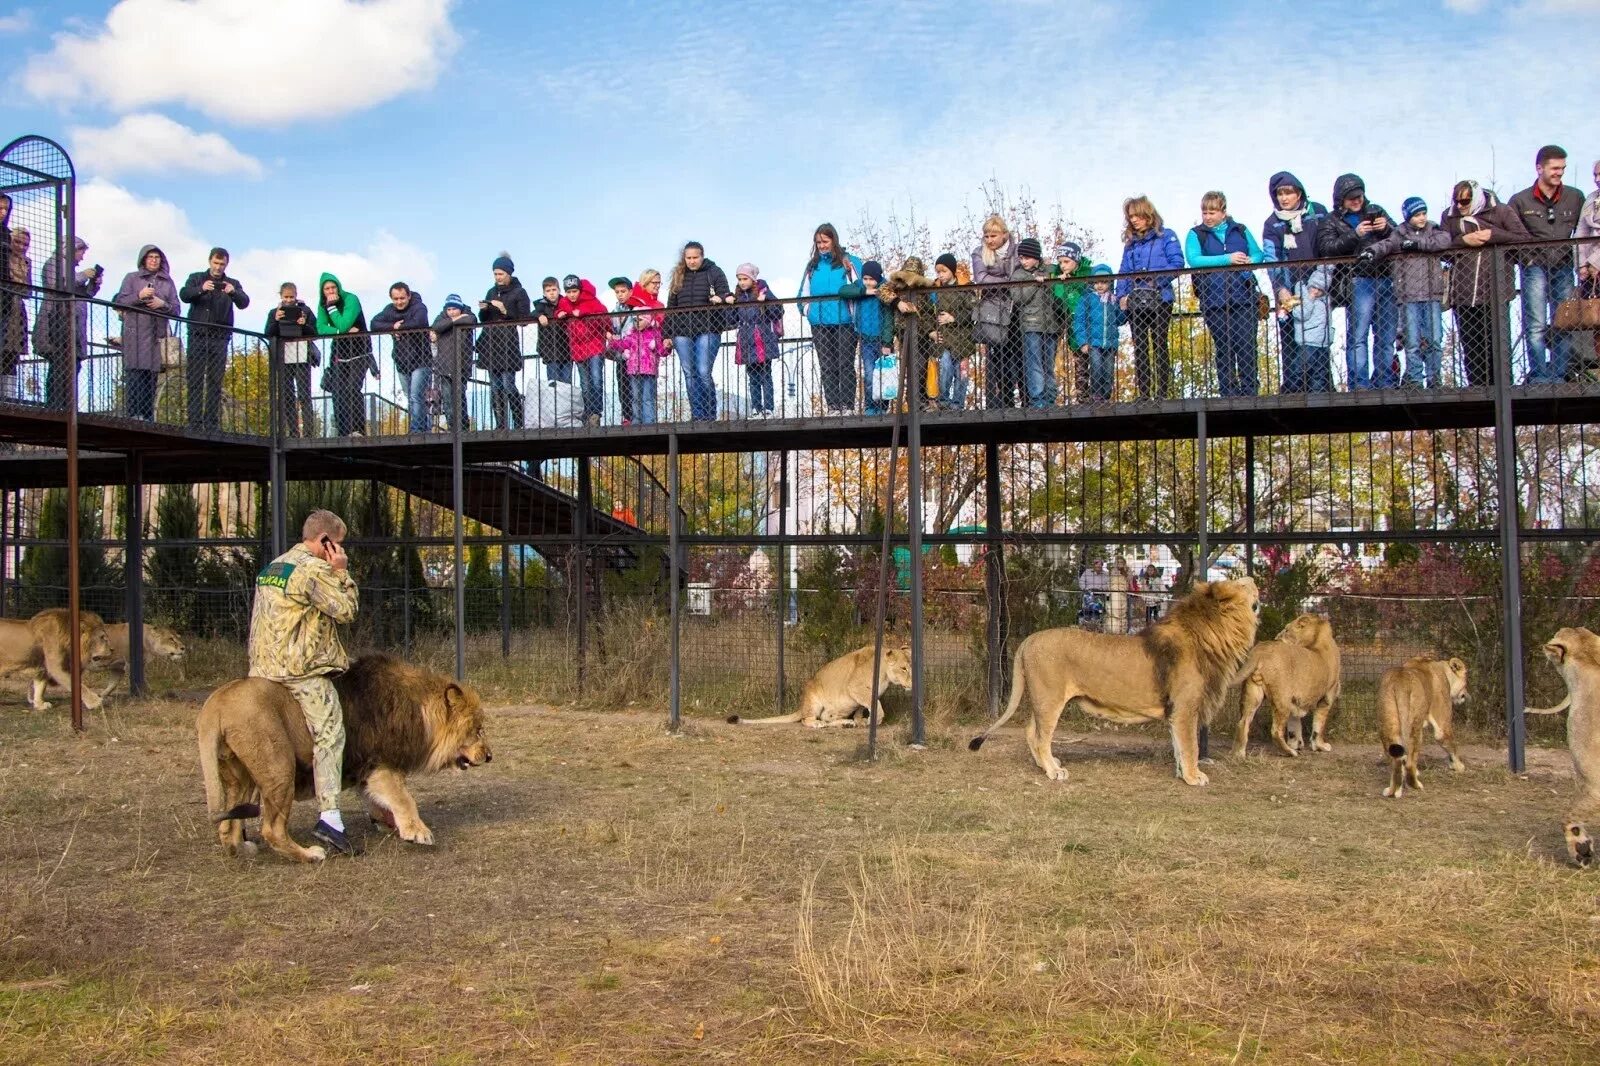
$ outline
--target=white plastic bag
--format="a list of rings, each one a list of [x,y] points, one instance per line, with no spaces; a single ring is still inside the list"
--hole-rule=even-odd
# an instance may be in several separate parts
[[[900,375],[900,365],[897,355],[882,355],[873,364],[873,390],[875,397],[884,402],[894,401],[899,397]]]
[[[531,428],[575,428],[583,425],[583,408],[581,390],[575,385],[559,381],[551,382],[540,381],[536,384],[529,383],[524,399],[525,414],[524,425]]]

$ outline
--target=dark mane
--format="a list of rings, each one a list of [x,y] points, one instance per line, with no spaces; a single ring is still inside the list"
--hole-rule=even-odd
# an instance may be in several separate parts
[[[360,656],[335,682],[344,715],[346,738],[343,773],[347,785],[363,782],[380,764],[408,773],[424,767],[432,744],[421,703],[429,691],[432,675],[385,654]]]

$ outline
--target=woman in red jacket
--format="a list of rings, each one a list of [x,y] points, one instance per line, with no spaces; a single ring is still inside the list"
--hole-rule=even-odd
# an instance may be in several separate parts
[[[604,356],[608,339],[613,332],[609,313],[597,297],[593,282],[568,274],[563,281],[563,295],[557,305],[556,317],[566,323],[571,359],[579,368],[586,423],[591,426],[599,426],[604,409]]]

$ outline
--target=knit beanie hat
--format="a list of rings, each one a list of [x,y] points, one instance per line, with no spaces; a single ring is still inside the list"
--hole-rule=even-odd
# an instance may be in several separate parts
[[[569,274],[563,279],[562,284],[563,290],[577,289],[581,287],[581,280],[576,274]]]
[[[871,278],[881,283],[884,276],[883,268],[879,262],[875,260],[869,260],[862,266],[862,278]]]
[[[632,289],[632,282],[629,278],[622,276],[617,276],[610,279],[607,283],[608,288],[614,289],[620,285]]]
[[[746,262],[740,264],[736,269],[736,277],[741,276],[749,277],[753,281],[759,279],[759,269],[752,263]]]
[[[1402,205],[1402,211],[1403,219],[1408,221],[1417,213],[1427,214],[1428,207],[1423,198],[1416,196],[1406,198]]]
[[[1018,256],[1042,260],[1042,250],[1040,242],[1036,238],[1028,237],[1018,242],[1017,251]]]
[[[1082,260],[1082,249],[1079,243],[1072,241],[1067,241],[1055,246],[1055,260],[1070,259],[1076,262]]]
[[[447,295],[443,305],[443,309],[447,310],[454,307],[464,311],[468,310],[468,306],[459,294],[452,293]]]
[[[515,274],[514,264],[508,253],[503,252],[492,262],[492,269],[497,270],[503,270],[509,274]]]
[[[952,253],[946,252],[937,257],[935,261],[935,267],[944,266],[954,274],[957,269],[958,262],[956,258]]]

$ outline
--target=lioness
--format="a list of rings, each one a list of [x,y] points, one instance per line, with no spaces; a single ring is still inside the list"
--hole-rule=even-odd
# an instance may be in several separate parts
[[[735,714],[726,720],[731,724],[781,724],[798,722],[809,728],[852,727],[857,724],[855,716],[858,709],[870,708],[877,721],[882,721],[881,703],[872,694],[873,644],[838,657],[820,668],[807,684],[803,692],[798,711],[792,714],[745,720]],[[878,697],[892,684],[909,689],[912,682],[909,644],[884,648],[879,673]]]
[[[1169,723],[1177,773],[1188,785],[1203,786],[1209,778],[1198,769],[1198,729],[1224,699],[1230,678],[1239,669],[1254,642],[1260,595],[1251,578],[1210,583],[1197,581],[1192,592],[1140,635],[1108,635],[1069,627],[1044,630],[1026,638],[1016,652],[1010,701],[1001,717],[968,745],[976,751],[993,731],[1011,718],[1027,693],[1031,698],[1033,712],[1025,733],[1036,764],[1053,780],[1065,780],[1068,774],[1051,752],[1051,738],[1062,711],[1075,698],[1086,712],[1120,723],[1140,723],[1165,717]]]
[[[180,636],[170,628],[145,622],[142,627],[142,646],[147,662],[152,659],[163,659],[181,665],[186,657],[186,648]],[[113,656],[104,668],[116,674],[98,694],[103,697],[109,695],[125,677],[130,657],[129,625],[125,622],[107,625],[106,630]]]
[[[1453,709],[1467,699],[1467,665],[1462,659],[1436,660],[1420,655],[1386,671],[1381,677],[1378,689],[1381,739],[1391,763],[1391,782],[1383,791],[1384,797],[1401,798],[1406,786],[1418,791],[1422,790],[1416,762],[1423,742],[1423,726],[1428,726],[1449,755],[1451,769],[1456,772],[1465,768],[1456,752],[1453,737]]]
[[[1232,753],[1239,758],[1245,757],[1251,723],[1264,698],[1272,699],[1272,739],[1275,745],[1288,756],[1297,757],[1301,746],[1302,724],[1308,712],[1312,717],[1309,750],[1332,751],[1325,738],[1326,723],[1333,704],[1340,694],[1340,652],[1327,619],[1311,614],[1302,614],[1289,623],[1275,640],[1257,644],[1233,679],[1233,683],[1242,683],[1240,715]],[[1294,743],[1285,740],[1286,725]]]
[[[24,675],[31,679],[29,706],[36,711],[48,710],[52,705],[42,698],[48,681],[70,689],[70,612],[65,608],[51,608],[40,612],[27,621],[0,618],[0,676]],[[110,661],[112,653],[102,618],[92,612],[80,611],[80,659],[84,667],[98,667]],[[82,698],[84,708],[95,709],[101,705],[101,697],[85,686]]]
[[[1561,673],[1567,688],[1567,696],[1553,708],[1524,708],[1527,714],[1552,714],[1568,711],[1567,734],[1569,753],[1573,762],[1576,789],[1573,805],[1563,827],[1569,856],[1576,865],[1587,866],[1595,860],[1595,844],[1585,825],[1586,818],[1600,818],[1600,637],[1586,627],[1561,628],[1544,646],[1544,654]]]
[[[492,753],[483,736],[481,703],[474,689],[385,655],[363,656],[335,680],[345,721],[344,785],[364,787],[372,820],[395,829],[403,840],[430,845],[434,840],[405,784],[406,774],[438,771],[452,765],[462,769],[492,761]],[[312,797],[312,739],[300,707],[290,693],[278,683],[259,677],[226,682],[208,698],[197,718],[197,736],[208,807],[223,847],[231,854],[250,854],[255,847],[244,839],[243,819],[260,815],[262,837],[277,853],[302,862],[323,860],[326,851],[320,846],[302,848],[288,835],[287,824],[293,799]]]

